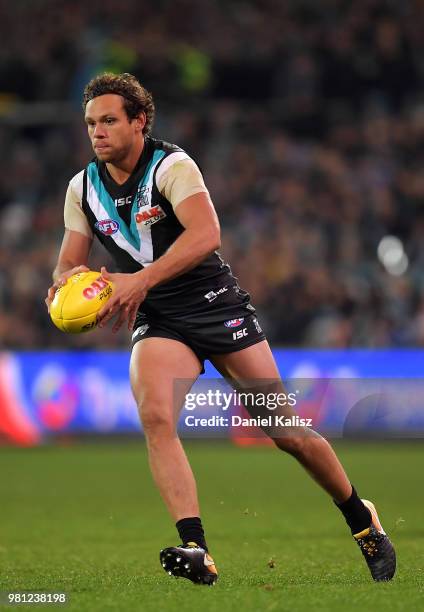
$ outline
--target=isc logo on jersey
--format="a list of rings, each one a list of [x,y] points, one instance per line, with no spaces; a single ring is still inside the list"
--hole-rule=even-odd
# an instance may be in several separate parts
[[[114,220],[110,219],[103,219],[105,220],[100,220],[95,223],[95,227],[101,232],[105,235],[110,235],[114,234],[118,231],[120,226],[118,222]]]
[[[125,205],[131,205],[133,197],[131,196],[126,196],[128,197],[124,197],[115,199],[115,206],[117,207]]]
[[[150,207],[142,207],[135,215],[135,219],[137,224],[147,227],[163,219],[166,215],[162,208],[158,205]]]

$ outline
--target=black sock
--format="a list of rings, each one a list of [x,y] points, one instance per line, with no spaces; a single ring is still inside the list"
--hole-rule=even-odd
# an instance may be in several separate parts
[[[357,534],[369,527],[372,521],[371,513],[358,496],[354,487],[352,485],[352,494],[346,501],[340,504],[335,502],[337,506],[343,514],[347,523],[351,530],[352,534]]]
[[[175,524],[182,542],[184,546],[185,545],[190,542],[194,542],[199,546],[203,548],[208,552],[208,550],[205,539],[204,532],[201,521],[200,517],[188,517],[180,520]]]

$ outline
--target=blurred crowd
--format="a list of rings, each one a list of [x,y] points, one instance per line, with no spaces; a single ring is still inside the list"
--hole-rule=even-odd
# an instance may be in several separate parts
[[[126,347],[128,331],[114,335],[104,330],[71,338],[54,329],[47,316],[44,301],[63,232],[63,200],[68,181],[92,156],[79,108],[82,89],[91,76],[105,70],[131,71],[154,93],[158,113],[152,135],[181,145],[199,162],[221,220],[223,239],[222,253],[257,308],[268,337],[274,345],[329,347],[424,346],[424,3],[417,1],[267,0],[161,0],[121,2],[117,0],[67,1],[34,0],[0,5],[0,157],[4,170],[0,190],[0,344],[4,348]],[[383,237],[396,235],[404,250],[402,267],[383,265],[377,254]],[[109,262],[101,247],[94,250],[91,268]]]

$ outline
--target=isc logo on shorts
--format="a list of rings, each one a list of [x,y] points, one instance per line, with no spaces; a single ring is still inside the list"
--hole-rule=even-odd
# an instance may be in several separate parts
[[[233,340],[239,340],[248,335],[247,327],[232,333]]]
[[[229,287],[225,286],[220,288],[215,291],[213,290],[204,295],[205,298],[210,302],[214,301],[219,295],[224,293],[228,291],[228,288]]]
[[[156,205],[151,207],[142,207],[135,215],[136,223],[144,227],[148,227],[164,218],[166,215],[160,205]]]

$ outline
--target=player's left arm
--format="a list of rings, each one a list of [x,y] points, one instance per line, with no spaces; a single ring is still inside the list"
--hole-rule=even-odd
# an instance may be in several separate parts
[[[106,269],[102,267],[102,274],[105,279],[112,280],[115,284],[114,297],[110,299],[99,314],[99,325],[102,326],[119,311],[119,316],[113,327],[113,331],[117,331],[126,320],[128,320],[128,329],[132,329],[138,308],[151,288],[172,279],[193,268],[220,247],[220,228],[218,218],[208,192],[203,191],[186,197],[175,208],[175,213],[184,230],[177,239],[162,256],[141,271],[131,274],[109,274]]]

